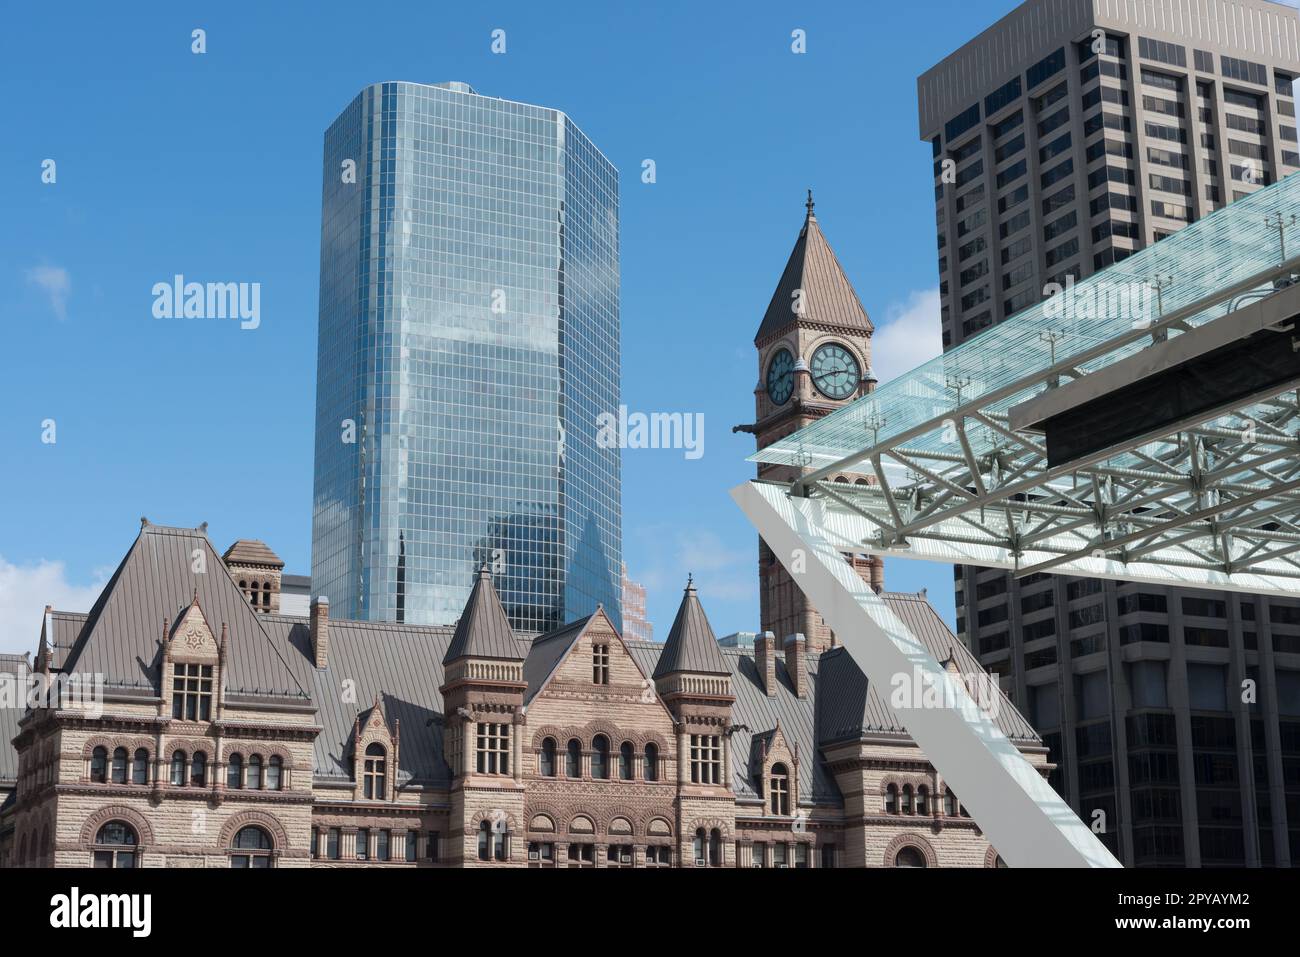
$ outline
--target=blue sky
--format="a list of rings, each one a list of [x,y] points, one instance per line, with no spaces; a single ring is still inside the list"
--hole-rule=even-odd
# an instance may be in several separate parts
[[[814,188],[820,222],[878,328],[875,365],[882,378],[915,365],[939,345],[930,149],[917,138],[915,76],[1012,8],[1015,3],[921,0],[911,4],[392,4],[378,17],[356,3],[83,5],[75,14],[41,3],[11,6],[0,34],[0,69],[12,93],[0,156],[1,447],[6,453],[0,473],[0,651],[33,648],[43,604],[84,608],[135,536],[139,517],[182,526],[206,521],[218,549],[245,535],[266,540],[297,573],[309,570],[322,132],[362,86],[379,80],[466,81],[482,93],[565,109],[622,172],[623,399],[632,410],[704,413],[705,455],[690,461],[678,450],[624,452],[624,550],[632,576],[650,586],[649,611],[661,638],[672,620],[687,571],[694,572],[716,631],[753,630],[758,622],[755,535],[725,493],[751,474],[752,436],[731,434],[733,424],[752,421],[757,365],[752,339],[801,224],[805,188]],[[262,284],[261,325],[153,319],[151,286],[174,275]],[[946,568],[891,561],[886,584],[901,591],[925,588],[951,622],[951,571]],[[190,53],[194,28],[207,30],[207,53]],[[807,33],[807,53],[791,53],[791,30]],[[506,30],[506,54],[491,53],[490,33]],[[657,183],[639,181],[645,158],[656,161]],[[57,183],[41,183],[41,163],[57,162]],[[56,443],[41,442],[46,419],[55,421]]]

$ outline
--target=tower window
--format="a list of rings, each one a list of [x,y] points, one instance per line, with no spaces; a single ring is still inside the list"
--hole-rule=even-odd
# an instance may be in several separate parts
[[[499,774],[504,775],[509,773],[510,725],[502,723],[488,723],[478,722],[477,727],[477,772],[483,774]]]
[[[703,784],[722,784],[722,756],[720,735],[691,735],[690,747],[691,775],[692,783]]]
[[[609,685],[609,646],[604,644],[593,644],[593,683],[600,685]]]

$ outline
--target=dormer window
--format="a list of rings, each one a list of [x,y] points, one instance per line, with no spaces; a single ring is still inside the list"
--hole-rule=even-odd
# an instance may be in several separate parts
[[[598,685],[609,685],[609,646],[605,644],[593,644],[593,682]]]
[[[772,768],[769,779],[769,807],[772,814],[788,816],[790,812],[790,793],[789,776],[786,766],[781,763],[776,763]]]
[[[179,663],[174,665],[172,705],[172,718],[192,721],[209,721],[211,716],[211,709],[213,666],[209,665]]]
[[[366,800],[384,800],[386,793],[386,752],[383,746],[377,743],[372,743],[366,747],[365,756],[363,793]]]

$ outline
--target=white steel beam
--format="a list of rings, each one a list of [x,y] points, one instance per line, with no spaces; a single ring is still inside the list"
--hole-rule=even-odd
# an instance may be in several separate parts
[[[938,705],[913,695],[913,707],[893,707],[894,712],[931,763],[950,784],[1003,860],[1012,867],[1117,867],[1122,866],[970,696],[962,682],[953,679],[844,559],[844,554],[864,552],[861,540],[842,533],[845,527],[868,524],[859,517],[833,512],[825,499],[791,497],[785,488],[751,481],[732,490],[731,495],[872,684],[888,699],[900,676],[911,688],[920,685],[947,689]]]

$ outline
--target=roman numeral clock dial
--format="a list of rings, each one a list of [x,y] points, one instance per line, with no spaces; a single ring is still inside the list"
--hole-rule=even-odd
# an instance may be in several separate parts
[[[861,376],[858,362],[848,350],[837,344],[826,344],[817,349],[813,356],[811,367],[812,380],[819,392],[831,399],[842,400],[850,397],[857,391]]]

